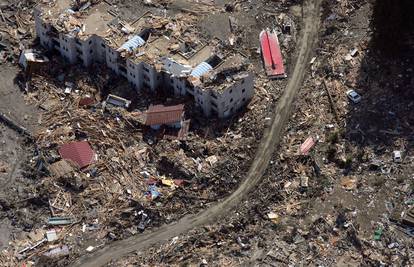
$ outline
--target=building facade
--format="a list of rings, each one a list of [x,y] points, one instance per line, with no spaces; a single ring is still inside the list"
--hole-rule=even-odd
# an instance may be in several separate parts
[[[44,19],[42,12],[47,12],[38,7],[34,12],[36,32],[42,46],[48,49],[56,49],[64,59],[73,64],[80,62],[86,67],[94,63],[104,64],[115,73],[127,79],[136,90],[143,90],[154,91],[161,88],[177,96],[192,96],[196,106],[200,107],[206,117],[213,116],[224,118],[231,116],[248,103],[254,94],[254,76],[245,69],[229,74],[224,74],[229,71],[226,69],[227,59],[220,59],[218,64],[216,56],[213,60],[206,58],[198,64],[193,66],[178,62],[167,55],[161,55],[155,64],[143,59],[144,55],[134,53],[140,48],[150,46],[154,44],[168,42],[168,37],[160,36],[156,42],[148,43],[148,33],[145,29],[137,34],[129,34],[128,37],[120,47],[115,47],[97,33],[79,36],[78,34],[84,26],[75,27],[71,32],[57,30],[52,23]],[[204,77],[215,76],[227,76],[223,79],[209,79],[209,84],[203,82]],[[134,54],[133,58],[125,55]]]

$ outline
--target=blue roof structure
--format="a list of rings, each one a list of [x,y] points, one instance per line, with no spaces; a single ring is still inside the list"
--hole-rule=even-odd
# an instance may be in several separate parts
[[[141,36],[135,35],[121,46],[118,50],[127,50],[131,52],[135,50],[135,49],[144,45],[145,44],[145,40],[140,37]]]
[[[213,69],[213,67],[209,64],[205,62],[201,62],[200,64],[195,67],[191,73],[191,76],[199,78],[200,77],[204,74]]]

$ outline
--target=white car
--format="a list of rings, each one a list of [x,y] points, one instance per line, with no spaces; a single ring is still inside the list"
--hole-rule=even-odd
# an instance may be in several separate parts
[[[360,102],[361,101],[361,97],[358,93],[353,90],[348,90],[346,93],[349,99],[354,103],[355,103],[355,104]]]

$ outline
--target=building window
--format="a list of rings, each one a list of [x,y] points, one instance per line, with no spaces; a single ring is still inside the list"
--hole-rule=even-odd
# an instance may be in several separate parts
[[[145,66],[143,66],[144,71],[149,72],[149,69]]]
[[[243,102],[247,101],[246,100],[246,98],[243,98]]]
[[[244,84],[245,80],[243,79],[241,82],[241,84]]]
[[[245,93],[245,89],[242,89],[242,93]]]
[[[233,102],[233,98],[231,98],[230,101],[231,104]]]
[[[90,46],[92,44],[92,40],[90,40],[89,43]]]
[[[233,91],[233,90],[231,88],[230,93],[231,95]]]
[[[137,76],[133,75],[134,78],[137,78],[135,77]]]
[[[90,51],[90,54],[94,53],[93,52],[92,48]]]
[[[106,47],[104,43],[101,43],[101,45],[104,49]]]
[[[147,75],[143,75],[143,79],[146,81],[150,81],[149,77]]]

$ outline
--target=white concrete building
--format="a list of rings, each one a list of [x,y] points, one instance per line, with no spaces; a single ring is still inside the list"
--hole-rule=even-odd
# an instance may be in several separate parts
[[[247,104],[254,94],[254,77],[248,70],[249,65],[245,56],[227,49],[218,49],[221,45],[212,41],[207,45],[199,43],[190,47],[182,40],[165,36],[163,32],[158,32],[150,28],[149,20],[154,24],[154,17],[150,14],[143,16],[132,25],[127,24],[112,16],[108,10],[110,6],[104,1],[95,4],[82,11],[82,15],[70,8],[71,0],[57,0],[53,7],[46,4],[37,6],[34,13],[36,29],[41,45],[48,49],[55,49],[70,63],[80,62],[86,67],[93,63],[99,63],[104,64],[115,73],[126,78],[135,90],[146,90],[150,91],[163,90],[177,96],[189,95],[194,97],[195,105],[201,108],[205,116],[216,116],[220,118],[224,118],[236,113],[239,109]]]

